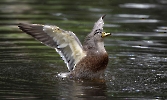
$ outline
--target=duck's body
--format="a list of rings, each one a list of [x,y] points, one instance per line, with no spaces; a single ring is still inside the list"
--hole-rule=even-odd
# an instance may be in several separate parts
[[[69,31],[65,31],[56,26],[45,25],[33,24],[21,24],[20,23],[19,28],[28,34],[32,36],[36,39],[40,41],[44,44],[53,48],[58,52],[64,61],[66,63],[69,70],[70,71],[69,76],[73,78],[78,78],[95,79],[100,78],[107,66],[108,62],[108,55],[104,47],[104,45],[103,38],[111,34],[103,32],[103,26],[104,22],[103,21],[103,17],[101,17],[95,24],[93,29],[91,33],[86,37],[84,42],[82,46],[79,40],[75,35],[74,33]]]
[[[88,56],[84,57],[76,66],[75,68],[71,73],[72,76],[76,78],[84,78],[88,79],[86,78],[91,79],[100,78],[104,72],[105,68],[106,69],[108,62],[108,55],[107,53],[95,55],[93,54],[90,55],[88,52]]]

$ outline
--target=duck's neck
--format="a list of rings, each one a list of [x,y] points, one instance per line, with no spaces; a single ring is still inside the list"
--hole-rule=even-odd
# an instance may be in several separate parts
[[[104,53],[106,53],[106,51],[104,47],[104,42],[102,41],[98,42],[97,43],[97,52]]]
[[[94,52],[101,53],[106,53],[106,51],[104,47],[104,42],[102,41],[95,42],[93,41],[88,41],[90,42],[85,42],[84,46],[83,44],[83,49],[86,51],[90,51],[96,53]]]

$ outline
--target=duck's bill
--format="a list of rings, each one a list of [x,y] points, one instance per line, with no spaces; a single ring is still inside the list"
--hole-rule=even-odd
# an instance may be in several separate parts
[[[110,36],[112,34],[110,33],[102,32],[102,38],[107,37],[105,36]]]

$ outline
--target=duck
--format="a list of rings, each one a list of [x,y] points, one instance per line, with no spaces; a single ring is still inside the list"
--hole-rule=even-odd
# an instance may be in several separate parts
[[[98,19],[94,24],[94,26],[92,30],[86,37],[82,45],[80,41],[77,37],[72,31],[66,31],[62,29],[57,26],[53,25],[31,24],[25,23],[19,23],[18,25],[19,29],[31,36],[42,43],[43,44],[52,48],[56,50],[59,55],[60,55],[67,67],[69,71],[66,75],[68,77],[76,79],[100,79],[104,74],[104,73],[109,61],[108,54],[104,46],[104,38],[111,35],[111,33],[107,33],[103,31],[104,22],[103,20],[105,16],[104,14],[103,16]]]

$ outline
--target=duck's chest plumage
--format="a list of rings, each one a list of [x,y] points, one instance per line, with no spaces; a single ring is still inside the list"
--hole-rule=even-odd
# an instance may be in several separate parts
[[[87,52],[87,55],[82,59],[81,60],[76,66],[74,70],[72,72],[73,76],[80,78],[96,78],[101,76],[106,68],[108,63],[108,56],[107,52],[103,52],[103,53],[96,51],[94,52]]]

